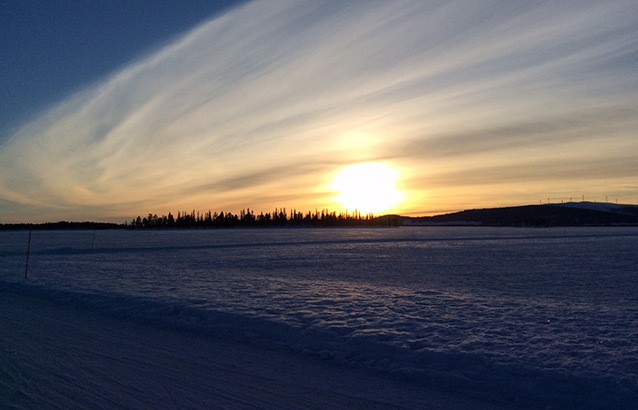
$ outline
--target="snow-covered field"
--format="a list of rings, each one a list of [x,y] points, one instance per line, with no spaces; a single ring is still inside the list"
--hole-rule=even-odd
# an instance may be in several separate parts
[[[110,323],[103,336],[109,340],[129,326],[141,326],[176,335],[259,349],[313,363],[331,364],[339,373],[360,372],[397,383],[429,389],[451,397],[515,407],[634,408],[638,400],[638,228],[562,228],[540,229],[469,227],[407,227],[401,228],[123,231],[33,231],[28,278],[24,279],[28,231],[0,231],[0,295],[10,296],[26,320],[38,321],[23,305],[31,301],[66,309],[59,315],[87,315],[92,323]],[[16,339],[5,338],[0,365],[0,388],[10,391],[35,386],[11,379],[8,356],[15,353]],[[419,401],[390,396],[383,402],[412,407]],[[18,328],[5,316],[0,316],[4,331]],[[275,399],[267,407],[280,407]],[[289,396],[283,402],[295,407]],[[29,397],[14,392],[10,397]],[[187,380],[197,381],[197,372]]]

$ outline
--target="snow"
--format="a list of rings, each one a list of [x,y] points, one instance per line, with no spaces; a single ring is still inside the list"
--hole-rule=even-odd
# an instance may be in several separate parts
[[[0,291],[2,295],[1,334],[12,335],[2,341],[1,387],[8,392],[6,403],[20,407],[33,400],[39,408],[86,399],[79,387],[81,378],[91,380],[91,399],[103,406],[111,402],[127,407],[171,407],[169,397],[187,397],[178,407],[235,407],[302,407],[319,408],[400,406],[419,409],[426,399],[436,408],[527,407],[631,408],[638,398],[638,228],[556,228],[406,227],[386,229],[304,229],[153,231],[110,231],[98,232],[86,231],[33,233],[28,280],[24,280],[27,232],[0,232]],[[69,391],[61,398],[44,375],[59,374]],[[221,371],[228,368],[237,369],[234,380]],[[211,391],[210,378],[226,387]],[[65,357],[63,365],[49,357]],[[41,376],[40,383],[27,382]]]
[[[355,368],[301,358],[291,354],[208,337],[124,321],[37,298],[0,291],[0,329],[3,336],[0,343],[0,408],[151,408],[155,409],[218,408],[238,409],[253,408],[294,409],[298,408],[369,409],[416,408],[426,404],[431,408],[473,408],[477,403],[422,387],[412,383],[399,382]]]
[[[561,206],[565,207],[583,209],[602,212],[621,212],[625,210],[632,210],[634,213],[638,208],[638,206],[636,205],[619,204],[606,202],[595,202],[584,201],[580,202],[573,202],[546,204],[552,206]]]

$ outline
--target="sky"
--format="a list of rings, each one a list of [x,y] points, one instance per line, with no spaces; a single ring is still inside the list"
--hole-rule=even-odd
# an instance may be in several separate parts
[[[379,196],[401,195],[383,211],[408,215],[427,215],[477,208],[581,200],[638,204],[638,4],[633,0],[603,1],[329,1],[261,0],[236,2],[180,1],[45,2],[8,0],[0,9],[0,222],[35,222],[65,220],[124,221],[138,215],[189,210],[238,211],[245,208],[266,212],[283,207],[302,211],[345,208],[335,182],[352,166],[375,164],[391,170],[393,188],[383,186],[386,176],[374,175]],[[361,185],[375,186],[361,173]]]

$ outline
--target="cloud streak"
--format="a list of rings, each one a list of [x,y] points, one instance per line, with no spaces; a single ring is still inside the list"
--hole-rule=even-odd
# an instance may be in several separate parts
[[[638,9],[633,1],[595,2],[545,1],[525,4],[497,1],[300,2],[282,1],[253,1],[201,25],[165,47],[142,58],[46,111],[0,143],[0,209],[8,220],[81,216],[127,216],[147,212],[166,212],[174,207],[224,209],[238,205],[267,210],[276,205],[307,209],[334,205],[327,186],[339,166],[362,160],[389,160],[405,173],[404,187],[412,201],[402,209],[411,212],[442,207],[461,208],[468,203],[443,204],[443,193],[465,188],[463,177],[472,173],[471,184],[494,187],[494,195],[511,189],[522,202],[574,190],[577,196],[595,178],[601,195],[614,195],[638,200],[627,181],[638,176],[638,167],[622,156],[638,150],[636,134],[638,69]],[[543,187],[552,176],[546,172],[535,178],[533,169],[561,158],[565,172],[556,173],[548,194]],[[597,175],[587,163],[611,164],[619,157],[623,165]],[[478,202],[494,198],[467,192]]]

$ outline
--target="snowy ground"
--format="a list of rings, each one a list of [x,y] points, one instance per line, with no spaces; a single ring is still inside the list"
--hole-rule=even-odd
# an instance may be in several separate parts
[[[270,350],[215,338],[138,324],[106,317],[94,312],[81,311],[67,305],[48,302],[41,299],[0,291],[0,407],[21,409],[34,408],[138,408],[171,409],[204,408],[339,409],[447,408],[467,409],[498,408],[501,404],[471,400],[405,380],[398,380],[363,369],[323,360],[316,360],[282,351]]]
[[[518,408],[634,408],[638,395],[638,228],[515,229],[517,228],[459,228],[329,229],[33,232],[28,280],[23,279],[28,232],[0,232],[0,336],[0,404],[22,407],[77,406],[132,407],[279,407],[332,408],[346,407],[469,408],[500,406]]]

